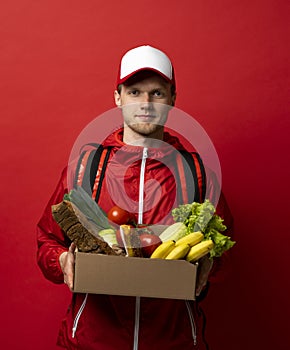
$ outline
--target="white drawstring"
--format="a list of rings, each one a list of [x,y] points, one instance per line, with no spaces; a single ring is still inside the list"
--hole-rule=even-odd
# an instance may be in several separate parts
[[[87,300],[88,297],[88,293],[87,293],[81,306],[74,320],[72,331],[72,339],[73,337],[74,339],[77,328],[80,317],[85,307]]]
[[[197,343],[196,328],[196,327],[194,319],[190,305],[188,300],[185,301],[188,312],[191,325],[192,332],[192,336],[194,341],[194,345],[198,344]]]

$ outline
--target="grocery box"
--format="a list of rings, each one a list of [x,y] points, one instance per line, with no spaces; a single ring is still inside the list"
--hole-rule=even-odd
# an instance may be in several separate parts
[[[121,295],[132,296],[165,298],[194,300],[197,269],[197,265],[188,262],[184,260],[169,260],[131,257],[75,252],[75,259],[74,292],[98,294]]]

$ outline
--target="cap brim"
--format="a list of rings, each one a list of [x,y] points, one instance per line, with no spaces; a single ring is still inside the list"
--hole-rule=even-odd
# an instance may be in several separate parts
[[[168,82],[173,85],[175,85],[174,79],[170,79],[165,75],[158,70],[151,67],[144,67],[137,70],[136,70],[122,78],[123,79],[118,79],[117,84],[118,85],[123,84],[128,80],[138,73],[144,71],[148,71],[153,72],[159,75]]]

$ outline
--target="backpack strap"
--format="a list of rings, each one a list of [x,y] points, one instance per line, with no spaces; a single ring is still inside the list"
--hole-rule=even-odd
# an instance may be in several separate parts
[[[182,150],[177,154],[176,165],[176,178],[178,191],[179,203],[192,203],[193,201],[201,203],[204,201],[206,192],[206,175],[203,163],[198,153],[194,152],[189,152]],[[105,148],[101,145],[95,145],[95,149],[83,151],[79,159],[76,170],[75,186],[82,186],[86,192],[90,194],[97,203],[99,199],[107,165],[112,147],[107,147]],[[189,167],[191,172],[185,170]]]
[[[105,172],[108,162],[112,147],[106,147],[108,148],[103,148],[102,152],[99,157],[98,162],[93,162],[93,167],[92,165],[93,170],[94,180],[92,186],[93,190],[92,194],[92,198],[97,202],[98,202],[100,196],[103,180],[104,180]]]
[[[92,149],[83,151],[79,159],[76,170],[75,186],[80,186],[89,194],[90,194],[95,201],[98,202],[100,195],[101,191],[102,183],[104,179],[105,172],[109,157],[112,147],[105,148],[101,145],[94,145],[96,149]]]
[[[182,150],[177,158],[177,179],[180,190],[179,196],[182,203],[192,203],[193,201],[201,203],[205,200],[206,188],[206,175],[203,163],[198,153],[194,152],[189,152]],[[191,174],[187,173],[189,172],[185,170],[186,163],[188,165],[191,171]],[[194,181],[191,181],[193,177]],[[181,181],[184,179],[186,181]]]

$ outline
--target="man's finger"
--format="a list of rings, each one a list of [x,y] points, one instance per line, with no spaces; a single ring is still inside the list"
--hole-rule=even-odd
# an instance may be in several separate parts
[[[72,242],[69,248],[69,252],[71,253],[75,253],[74,252],[76,248],[76,247],[75,243]]]

